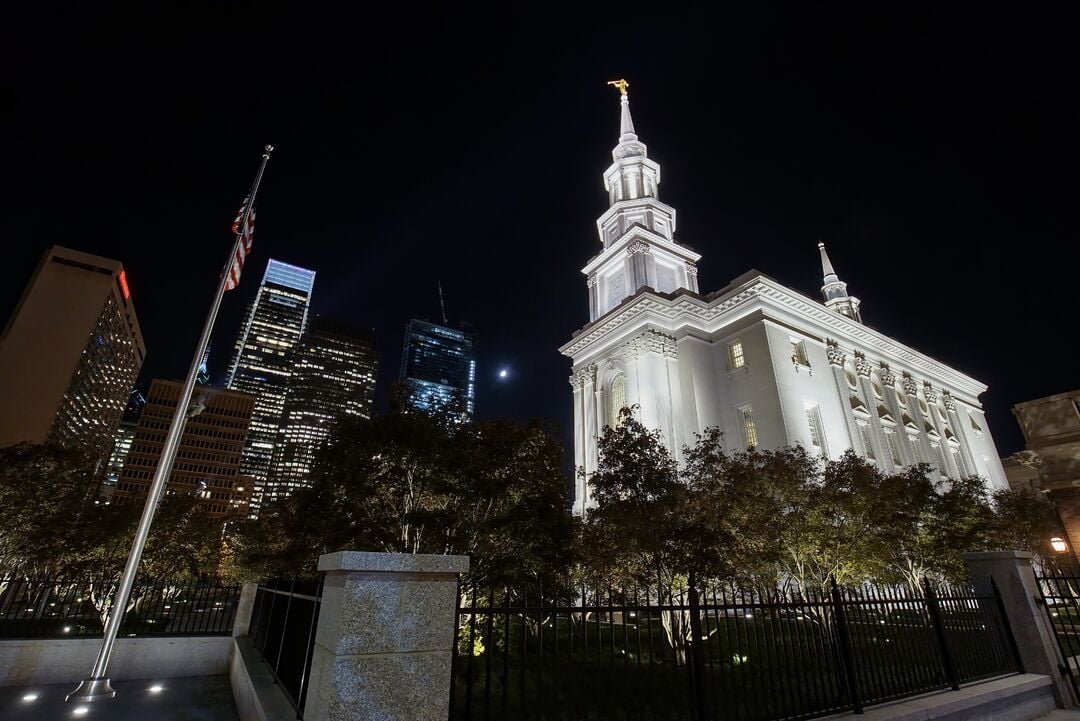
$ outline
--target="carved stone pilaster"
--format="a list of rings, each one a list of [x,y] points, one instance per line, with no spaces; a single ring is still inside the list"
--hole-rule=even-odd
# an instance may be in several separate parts
[[[827,343],[826,350],[829,363],[836,366],[843,366],[846,359],[846,355],[839,347],[836,341],[827,338]]]
[[[598,280],[597,275],[594,273],[587,276],[587,288],[591,288],[597,284]]]
[[[896,379],[896,374],[892,372],[888,364],[883,362],[878,371],[882,384],[887,387],[894,387]]]
[[[654,330],[648,330],[635,339],[638,343],[639,350],[651,352],[667,357],[677,357],[677,345],[674,337]]]
[[[956,411],[956,406],[955,401],[948,390],[942,390],[942,397],[943,403],[947,411],[951,411],[952,412]]]
[[[855,360],[856,370],[859,376],[869,377],[873,369],[873,365],[866,359],[864,354],[856,350],[855,355]]]
[[[695,264],[688,262],[685,265],[686,273],[690,276],[698,276],[698,270]]]
[[[589,365],[574,372],[570,377],[569,381],[574,389],[582,389],[587,382],[591,382],[595,384],[597,369],[595,365]]]
[[[917,396],[918,388],[918,384],[906,371],[903,376],[903,387],[905,392],[908,396],[915,397]]]
[[[924,384],[924,392],[926,399],[929,404],[933,404],[937,402],[938,398],[938,394],[930,382],[926,381]]]
[[[626,251],[627,255],[633,255],[638,253],[651,254],[651,248],[649,244],[641,240],[634,240],[627,246]]]

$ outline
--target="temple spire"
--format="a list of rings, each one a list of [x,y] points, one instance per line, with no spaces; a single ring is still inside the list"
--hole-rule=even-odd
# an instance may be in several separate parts
[[[838,278],[833,267],[826,251],[824,243],[819,241],[818,246],[820,253],[825,285],[838,281]]]
[[[619,143],[613,151],[613,157],[617,160],[627,157],[647,155],[646,146],[638,140],[630,111],[628,95],[629,82],[623,79],[608,81],[608,85],[616,87],[620,92],[621,113],[620,118],[620,132]]]
[[[823,277],[823,285],[821,289],[825,304],[829,308],[851,319],[861,323],[861,314],[859,310],[860,300],[848,294],[846,283],[840,280],[825,249],[824,243],[819,241],[818,246],[821,258]]]

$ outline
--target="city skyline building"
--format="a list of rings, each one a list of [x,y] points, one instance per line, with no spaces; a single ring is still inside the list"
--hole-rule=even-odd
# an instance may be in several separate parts
[[[214,517],[243,517],[247,515],[252,486],[251,479],[241,472],[243,454],[256,399],[249,394],[201,385],[197,387],[190,404],[187,418],[166,488],[166,493],[187,493],[197,495],[204,510]],[[183,389],[183,382],[155,379],[152,383],[113,496],[114,503],[145,499],[159,462],[170,423]]]
[[[243,474],[253,479],[250,513],[257,517],[268,480],[274,447],[280,430],[288,383],[296,350],[306,325],[316,272],[270,258],[263,278],[239,333],[225,385],[228,389],[250,394],[255,400],[250,431],[247,436],[242,467]]]
[[[108,461],[101,491],[102,500],[109,502],[114,492],[133,442],[138,426],[139,417],[146,404],[145,395],[137,388],[133,388],[129,397],[129,401],[118,427],[112,446]]]
[[[410,402],[415,408],[426,411],[442,408],[459,401],[462,405],[463,419],[470,419],[475,412],[476,388],[476,334],[465,326],[454,327],[411,318],[406,327],[399,378],[408,387]]]
[[[263,493],[264,503],[310,485],[310,474],[316,455],[330,436],[336,422],[347,416],[371,417],[373,413],[377,360],[373,331],[361,331],[321,317],[314,317],[310,321],[297,349],[288,385],[281,425],[272,460],[269,481]]]
[[[43,443],[50,441],[88,451],[103,465],[147,353],[122,262],[55,245],[45,251],[0,337],[0,406],[6,410],[0,417],[0,447],[22,442]]]
[[[587,478],[598,469],[598,437],[619,423],[621,409],[631,407],[645,426],[657,431],[676,460],[683,462],[683,449],[709,427],[720,428],[728,451],[798,445],[825,459],[838,459],[849,449],[888,473],[926,462],[938,481],[979,474],[994,488],[1007,487],[1006,478],[979,399],[987,385],[862,323],[860,301],[849,293],[820,242],[821,301],[809,298],[757,270],[749,270],[716,292],[699,291],[697,264],[701,257],[676,238],[676,210],[659,199],[660,169],[633,128],[625,82],[620,81],[620,135],[603,178],[610,207],[596,220],[600,249],[582,268],[589,300],[589,322],[558,350],[573,361],[571,377],[575,466],[583,471],[575,481],[573,512],[583,516],[593,504]]]

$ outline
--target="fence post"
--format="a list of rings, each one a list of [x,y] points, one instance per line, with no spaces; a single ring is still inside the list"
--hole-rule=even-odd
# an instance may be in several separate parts
[[[1068,708],[1075,704],[1068,681],[1061,673],[1061,660],[1054,630],[1037,602],[1039,592],[1032,565],[1033,553],[1019,551],[999,551],[961,554],[969,568],[973,583],[990,586],[992,581],[1000,592],[1001,603],[1021,661],[1023,672],[1047,675],[1052,679],[1055,700],[1060,708]]]
[[[939,603],[936,592],[928,579],[924,578],[923,583],[927,609],[934,627],[938,643],[941,651],[946,680],[953,691],[959,690],[960,686],[952,653],[948,641]]]
[[[322,601],[317,625],[304,716],[306,721],[446,721],[449,712],[451,667],[459,574],[468,570],[468,556],[393,554],[344,551],[321,556],[318,568],[325,573]]]
[[[712,718],[708,706],[708,695],[705,688],[706,680],[705,667],[704,640],[700,616],[700,604],[698,591],[695,584],[695,579],[691,578],[689,589],[690,625],[691,633],[691,655],[694,701],[697,718],[701,721],[707,721]]]
[[[852,711],[857,714],[862,714],[863,710],[860,690],[856,674],[853,650],[840,590],[836,583],[834,578],[830,578],[832,599],[837,633],[841,651],[841,658],[844,668],[844,676],[849,694],[852,701]]]

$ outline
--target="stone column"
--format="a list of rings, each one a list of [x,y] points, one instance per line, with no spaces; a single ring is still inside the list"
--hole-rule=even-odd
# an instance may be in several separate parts
[[[236,637],[247,636],[254,608],[254,603],[257,591],[257,584],[253,583],[246,583],[242,585],[231,636]]]
[[[596,470],[597,462],[597,439],[600,429],[595,411],[595,391],[597,375],[595,365],[588,365],[580,371],[583,375],[582,386],[584,432],[585,436],[585,461],[584,465],[587,476]]]
[[[304,717],[306,721],[445,721],[449,712],[451,668],[458,594],[458,575],[468,570],[469,558],[464,556],[391,554],[344,551],[320,556],[318,568],[326,573],[317,628]]]
[[[893,463],[884,438],[884,433],[877,407],[880,402],[873,390],[870,376],[874,369],[872,365],[863,354],[856,352],[855,359],[858,382],[862,390],[870,417],[868,421],[869,434],[879,468],[886,472],[893,468]]]
[[[884,401],[886,408],[894,420],[896,425],[893,429],[893,439],[902,466],[911,466],[919,461],[913,457],[912,449],[910,443],[907,439],[907,433],[903,419],[903,412],[899,405],[895,388],[896,375],[886,363],[881,363],[878,373],[884,390]]]
[[[1006,616],[1018,649],[1024,672],[1049,676],[1053,683],[1052,689],[1058,706],[1064,708],[1072,706],[1076,703],[1072,696],[1070,684],[1060,671],[1061,658],[1054,633],[1039,602],[1040,596],[1032,566],[1033,553],[1018,551],[998,551],[962,554],[975,583],[989,585],[992,579],[998,588]]]
[[[943,402],[959,444],[960,453],[968,475],[978,475],[978,469],[973,456],[969,439],[970,428],[966,427],[957,409],[955,400],[948,391],[943,390]]]
[[[827,356],[831,367],[835,385],[839,395],[841,408],[849,434],[851,448],[861,455],[865,457],[866,453],[853,415],[850,399],[850,391],[844,376],[844,371],[843,367],[847,356],[839,347],[835,341],[827,338],[826,347]]]
[[[574,513],[584,513],[586,501],[586,488],[583,478],[578,476],[579,471],[583,473],[586,465],[587,442],[584,427],[583,391],[584,377],[581,371],[571,375],[570,382],[572,388],[574,423],[574,462],[575,484]]]
[[[925,425],[926,421],[923,416],[920,408],[918,383],[905,372],[902,383],[908,399],[908,410],[918,429],[917,441],[921,450],[920,462],[924,460],[932,465],[936,465],[937,462],[930,444]]]

